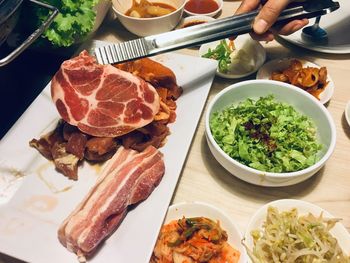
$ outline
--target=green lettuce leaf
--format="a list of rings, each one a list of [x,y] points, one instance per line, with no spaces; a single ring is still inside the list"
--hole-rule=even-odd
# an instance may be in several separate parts
[[[64,0],[60,1],[56,0],[45,0],[45,2],[57,7],[60,12],[47,30],[43,33],[42,37],[48,39],[55,47],[67,47],[72,45],[78,39],[86,37],[92,30],[95,22],[96,14],[93,8],[98,2],[100,0],[79,0],[75,1],[71,0]],[[37,26],[41,25],[46,20],[50,13],[45,9],[38,7],[34,7],[34,12]]]

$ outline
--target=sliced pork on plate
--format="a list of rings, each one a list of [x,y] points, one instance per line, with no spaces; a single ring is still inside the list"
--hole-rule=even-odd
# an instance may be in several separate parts
[[[129,205],[135,204],[146,199],[160,182],[165,172],[165,168],[162,153],[152,146],[148,147],[141,153],[121,146],[106,166],[95,184],[85,198],[60,226],[58,233],[58,237],[61,243],[69,250],[75,253],[80,257],[84,257],[91,254],[101,241],[112,233],[119,225],[127,213]]]

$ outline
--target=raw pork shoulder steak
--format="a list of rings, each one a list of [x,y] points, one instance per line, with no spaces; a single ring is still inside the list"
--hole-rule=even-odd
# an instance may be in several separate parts
[[[51,89],[52,98],[62,118],[70,124],[76,126],[82,131],[88,134],[99,137],[116,137],[127,133],[133,130],[144,126],[152,121],[159,108],[159,97],[154,87],[140,78],[135,76],[130,73],[120,70],[110,65],[101,65],[97,64],[95,59],[89,55],[87,51],[82,51],[80,55],[72,59],[65,61],[52,80]]]

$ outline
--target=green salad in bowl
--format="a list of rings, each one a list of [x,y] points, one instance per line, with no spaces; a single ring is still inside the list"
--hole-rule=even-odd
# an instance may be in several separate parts
[[[289,104],[276,101],[273,95],[269,95],[255,100],[248,98],[241,102],[237,106],[231,105],[221,111],[214,112],[210,120],[210,126],[213,137],[222,150],[231,157],[243,164],[262,171],[282,173],[280,172],[292,172],[304,169],[316,163],[319,159],[318,153],[322,146],[318,141],[317,137],[315,124],[306,116],[297,111]]]
[[[310,94],[290,84],[269,80],[251,80],[237,83],[226,88],[219,92],[209,103],[205,119],[205,134],[210,151],[218,162],[229,172],[240,179],[253,184],[265,186],[286,186],[301,182],[311,177],[323,167],[335,148],[336,132],[332,117],[324,106]]]

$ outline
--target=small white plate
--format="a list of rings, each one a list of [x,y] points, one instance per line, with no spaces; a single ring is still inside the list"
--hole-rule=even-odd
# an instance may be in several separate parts
[[[250,75],[256,72],[264,63],[266,59],[266,52],[263,46],[259,42],[252,39],[249,34],[248,34],[237,37],[234,41],[234,43],[237,50],[244,48],[245,52],[252,54],[255,66],[252,70],[246,71],[242,71],[242,67],[235,67],[234,70],[229,73],[224,73],[217,71],[217,75],[224,78],[235,79],[245,77]],[[199,50],[199,56],[201,57],[208,52],[209,48],[214,49],[218,45],[220,41],[217,41],[208,43],[202,45]]]
[[[261,67],[257,73],[256,79],[270,79],[271,76],[273,72],[278,71],[282,71],[288,68],[290,65],[291,60],[295,59],[297,58],[284,58],[282,59],[278,59],[272,60],[266,63]],[[320,94],[320,101],[322,104],[326,104],[331,98],[333,96],[335,85],[328,72],[327,73],[327,81],[329,82],[327,86],[324,91]],[[301,59],[296,59],[302,62],[303,67],[313,67],[320,68],[320,66],[312,62]]]
[[[253,250],[253,240],[250,233],[253,230],[262,228],[263,223],[266,219],[267,211],[268,207],[271,206],[276,207],[278,210],[283,211],[291,210],[293,208],[297,208],[298,212],[298,215],[304,215],[308,213],[311,213],[316,216],[320,215],[322,211],[325,218],[335,218],[330,213],[320,207],[308,202],[299,200],[291,199],[282,199],[268,203],[260,208],[253,216],[250,221],[246,229],[245,236],[245,243],[249,249]],[[350,236],[348,232],[344,226],[339,222],[331,229],[330,233],[337,239],[340,246],[344,253],[350,253]]]
[[[226,231],[228,235],[228,243],[233,246],[233,248],[241,252],[239,263],[246,263],[248,258],[244,247],[241,242],[242,236],[236,225],[233,223],[233,219],[228,217],[227,215],[217,208],[212,205],[206,203],[200,202],[191,202],[185,203],[181,203],[175,204],[169,207],[164,223],[166,224],[173,220],[179,219],[183,217],[198,217],[202,216],[214,220],[219,220],[221,228]]]
[[[345,117],[349,126],[350,126],[350,101],[348,101],[347,105],[346,103],[345,113]]]

